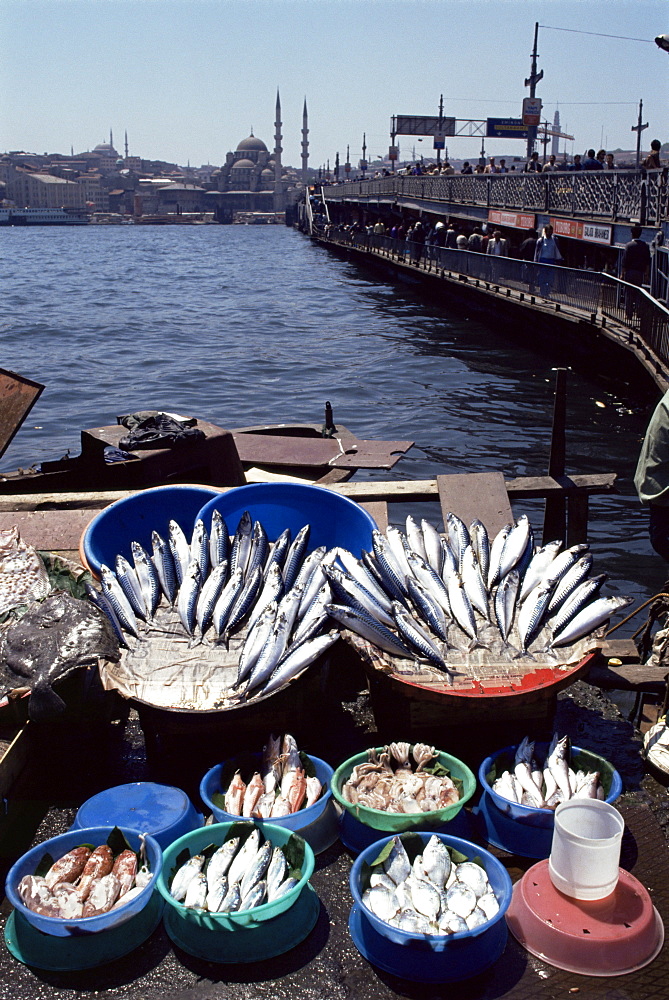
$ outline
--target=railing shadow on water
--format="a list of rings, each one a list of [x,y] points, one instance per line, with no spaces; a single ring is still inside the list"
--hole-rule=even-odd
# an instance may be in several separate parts
[[[646,345],[663,363],[669,365],[669,310],[642,289],[605,273],[551,265],[397,239],[379,234],[354,233],[329,226],[320,233],[316,230],[315,235],[322,235],[332,242],[375,254],[405,264],[412,264],[429,273],[458,275],[493,288],[513,289],[539,301],[543,300],[584,313],[591,321],[605,316],[627,332],[630,343]]]

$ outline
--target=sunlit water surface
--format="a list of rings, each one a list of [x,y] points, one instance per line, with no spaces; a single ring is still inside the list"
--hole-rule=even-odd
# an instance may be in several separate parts
[[[390,474],[392,478],[423,479],[443,473],[499,470],[507,477],[546,474],[552,415],[555,360],[505,338],[494,323],[425,299],[419,288],[394,282],[332,255],[293,230],[278,226],[87,227],[83,229],[15,228],[0,230],[3,284],[1,319],[2,365],[47,386],[1,462],[5,470],[80,451],[80,429],[114,423],[117,415],[143,409],[162,409],[195,415],[224,427],[283,422],[322,422],[325,399],[332,402],[336,419],[361,437],[415,440],[415,446]],[[597,571],[609,573],[608,593],[628,593],[640,601],[661,590],[666,568],[647,543],[646,519],[633,491],[632,477],[648,414],[648,400],[634,397],[624,387],[575,370],[568,379],[567,472],[575,473],[617,472],[619,493],[590,500],[590,535]],[[437,503],[393,508],[392,517],[398,524],[408,512],[440,521]],[[540,531],[541,506],[536,502],[515,508],[527,512]]]

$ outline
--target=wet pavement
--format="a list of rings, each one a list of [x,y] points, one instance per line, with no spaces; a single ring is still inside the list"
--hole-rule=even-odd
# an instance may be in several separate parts
[[[339,841],[317,857],[312,883],[321,903],[315,927],[303,942],[279,958],[242,965],[215,964],[194,958],[172,944],[161,924],[141,947],[125,957],[91,971],[50,972],[24,966],[0,947],[0,999],[53,1000],[76,997],[123,998],[130,1000],[314,1000],[384,1000],[397,996],[434,1000],[456,996],[462,1000],[575,996],[623,1000],[666,995],[668,966],[665,951],[645,970],[615,979],[584,977],[562,972],[530,956],[511,937],[500,960],[491,969],[456,985],[415,984],[378,970],[361,957],[349,936],[348,921],[352,900],[347,886],[352,857]],[[79,805],[92,794],[111,785],[149,778],[182,786],[195,799],[200,778],[208,767],[235,752],[224,732],[216,740],[166,741],[148,766],[142,730],[133,711],[106,725],[93,711],[86,725],[37,732],[32,767],[21,778],[12,794],[13,819],[0,844],[4,869],[27,847],[68,829]],[[654,902],[665,922],[669,919],[669,869],[666,850],[669,833],[669,797],[663,785],[647,774],[640,756],[640,736],[604,694],[581,680],[559,695],[554,725],[577,745],[594,750],[612,762],[623,777],[624,793],[618,804],[627,822],[621,863],[651,889]],[[379,740],[361,677],[352,671],[339,677],[338,700],[318,706],[316,731],[297,733],[299,746],[335,764]],[[474,771],[487,752],[504,745],[505,735],[488,727],[478,733],[475,724],[467,732],[444,732],[444,748],[467,761]],[[515,880],[534,863],[495,850]],[[469,819],[472,840],[480,836],[475,819]],[[4,901],[1,914],[3,926],[11,907]],[[532,731],[538,740],[547,733]]]

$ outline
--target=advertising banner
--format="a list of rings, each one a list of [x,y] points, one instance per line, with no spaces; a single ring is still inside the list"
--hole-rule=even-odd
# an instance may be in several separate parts
[[[613,227],[607,224],[586,222],[570,219],[551,218],[550,221],[556,235],[561,235],[567,237],[605,245],[611,245],[613,231]]]
[[[488,215],[488,221],[497,225],[501,225],[514,228],[525,229],[529,229],[534,228],[536,219],[534,214],[522,213],[517,213],[500,210],[489,210]]]

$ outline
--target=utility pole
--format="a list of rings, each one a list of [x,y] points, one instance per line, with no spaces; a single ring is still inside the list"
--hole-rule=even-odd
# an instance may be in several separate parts
[[[637,133],[636,156],[636,168],[639,169],[640,159],[641,137],[642,131],[649,127],[647,122],[642,124],[642,111],[643,103],[640,99],[637,125],[630,128]]]
[[[535,26],[533,50],[531,54],[532,61],[531,66],[531,74],[525,81],[525,86],[530,88],[529,98],[535,98],[536,94],[536,85],[543,77],[543,70],[537,73],[537,55],[538,33],[539,25],[536,21]],[[537,135],[537,126],[528,126],[527,159],[529,160],[533,151]]]

